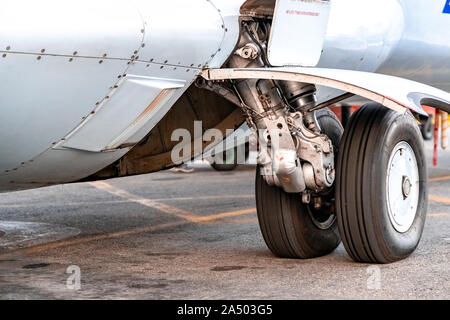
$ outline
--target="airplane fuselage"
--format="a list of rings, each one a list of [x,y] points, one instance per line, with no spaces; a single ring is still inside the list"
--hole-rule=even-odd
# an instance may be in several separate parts
[[[31,2],[24,12],[22,2],[5,0],[0,17],[0,101],[3,122],[0,128],[0,191],[6,191],[76,181],[92,174],[121,158],[156,125],[205,68],[220,68],[232,53],[239,38],[239,9],[244,0],[198,0],[134,1],[136,6],[130,6],[129,2],[81,1],[68,12],[66,3],[45,0],[38,3]],[[450,14],[443,13],[444,0],[384,1],[333,1],[331,14],[319,67],[376,72],[404,77],[450,91]],[[336,95],[336,91],[320,88],[318,96],[319,100]]]

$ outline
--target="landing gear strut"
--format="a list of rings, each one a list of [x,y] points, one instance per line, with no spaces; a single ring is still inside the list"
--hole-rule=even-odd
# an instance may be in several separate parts
[[[334,193],[331,189],[327,194],[308,194],[310,201],[303,201],[300,193],[288,193],[276,186],[269,186],[261,174],[259,166],[256,172],[256,198],[258,218],[262,234],[267,245],[274,254],[280,257],[291,258],[311,258],[320,256],[330,253],[339,245],[340,241],[336,219],[334,201]],[[332,140],[334,152],[338,153],[339,144],[343,131],[341,124],[335,115],[328,109],[323,109],[316,112],[316,118],[324,133]],[[312,199],[321,199],[319,205]]]
[[[329,253],[337,247],[341,238],[348,253],[355,261],[386,263],[403,259],[413,252],[419,243],[424,225],[427,207],[427,174],[421,133],[415,120],[409,112],[401,114],[375,103],[364,105],[350,119],[341,142],[343,127],[328,109],[322,109],[326,104],[316,104],[316,87],[308,82],[304,83],[291,80],[240,78],[229,83],[247,118],[248,124],[258,135],[259,141],[258,168],[256,176],[256,192],[257,212],[262,234],[267,245],[274,254],[281,257],[298,258],[311,258]],[[243,32],[234,55],[228,62],[229,68],[258,68],[270,66],[267,57],[267,28],[259,25],[260,21],[243,21]]]

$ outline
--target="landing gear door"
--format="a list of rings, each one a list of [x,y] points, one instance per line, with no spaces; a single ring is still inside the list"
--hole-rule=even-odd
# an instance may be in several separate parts
[[[277,0],[276,3],[272,26],[268,48],[268,58],[270,63],[274,66],[316,66],[319,61],[322,51],[330,13],[331,5],[331,0]]]

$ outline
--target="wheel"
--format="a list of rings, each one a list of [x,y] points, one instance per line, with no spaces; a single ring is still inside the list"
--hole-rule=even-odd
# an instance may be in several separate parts
[[[211,165],[215,170],[220,171],[229,171],[234,170],[238,165],[237,160],[237,147],[235,147],[235,148],[227,150],[226,151],[216,155],[214,157],[215,160],[211,163]],[[219,157],[222,163],[218,163],[216,162],[220,162],[215,159],[218,159]]]
[[[412,253],[419,243],[425,222],[427,206],[427,172],[421,133],[415,120],[409,112],[402,115],[375,103],[369,103],[358,110],[351,118],[341,142],[336,175],[336,209],[339,231],[346,250],[353,259],[360,262],[381,263],[388,263],[403,259]]]
[[[326,200],[320,210],[315,210],[312,204],[306,205],[302,203],[301,195],[284,192],[281,188],[269,186],[261,174],[258,166],[256,174],[256,200],[258,220],[263,237],[269,249],[277,256],[287,258],[311,258],[320,256],[330,253],[339,245],[340,241],[334,209],[334,193],[331,189],[327,195],[322,195]],[[316,112],[316,117],[323,133],[327,134],[332,141],[336,153],[338,152],[339,142],[343,133],[343,129],[337,117],[328,109],[323,109]]]
[[[433,115],[429,115],[428,119],[422,124],[421,123],[420,129],[424,140],[429,140],[433,139],[434,130],[433,121]]]

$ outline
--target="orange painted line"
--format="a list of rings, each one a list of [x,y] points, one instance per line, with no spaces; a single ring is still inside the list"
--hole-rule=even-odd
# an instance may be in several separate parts
[[[450,198],[438,196],[433,195],[429,195],[429,200],[436,202],[442,203],[445,204],[449,204],[450,206]]]
[[[145,198],[140,197],[130,193],[122,189],[113,186],[105,182],[101,181],[97,181],[88,183],[98,189],[102,190],[132,202],[138,203],[145,206],[150,207],[169,214],[173,215],[191,222],[195,222],[198,217],[199,216],[191,212],[168,205],[160,202]]]
[[[199,223],[208,222],[225,218],[238,216],[245,215],[253,213],[256,213],[256,208],[251,208],[249,209],[237,210],[235,211],[219,213],[201,217],[198,217],[195,222]]]
[[[202,196],[188,197],[168,198],[163,198],[153,199],[156,201],[176,201],[203,200],[207,200],[228,199],[254,199],[256,195],[252,194],[242,194],[240,195],[220,195]]]
[[[252,213],[256,212],[256,208],[240,210],[230,212],[226,212],[214,214],[206,216],[201,216],[197,214],[181,209],[150,199],[144,198],[139,197],[124,190],[117,187],[111,185],[103,181],[97,181],[88,183],[98,189],[108,192],[112,194],[136,203],[159,210],[160,211],[173,215],[193,223],[200,223],[212,221],[219,219]]]
[[[228,219],[226,222],[226,223],[238,225],[251,224],[259,223],[257,218],[251,218],[239,217],[235,217],[237,218]]]
[[[163,198],[151,199],[158,202],[164,201],[171,201],[169,202],[177,201],[200,200],[206,200],[229,199],[254,199],[254,194],[242,194],[240,195],[214,195],[208,196],[186,197]],[[72,202],[57,204],[51,204],[48,206],[75,206],[98,205],[120,204],[132,202],[130,200],[125,199],[121,200],[102,201],[84,202]],[[42,206],[42,203],[28,203],[26,204],[0,204],[0,208],[21,208],[38,206]]]
[[[450,180],[450,175],[447,176],[437,177],[429,179],[428,181],[431,182],[437,182]]]
[[[54,249],[71,246],[83,244],[91,242],[113,239],[142,233],[158,231],[159,230],[186,225],[187,225],[193,221],[178,221],[155,225],[151,225],[120,231],[97,235],[52,242],[23,249],[12,250],[1,256],[7,256],[11,254],[23,253],[24,254],[34,254]],[[252,209],[247,209],[221,213],[202,217],[200,216],[196,218],[194,222],[197,223],[211,222],[215,220],[249,214],[256,212],[256,208],[250,208]]]
[[[428,217],[450,217],[450,213],[430,213],[429,212]]]

